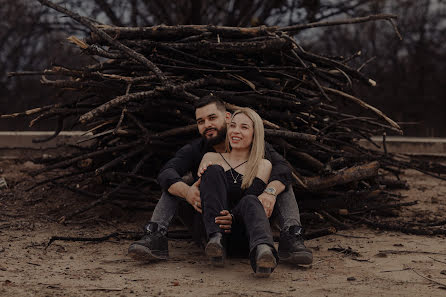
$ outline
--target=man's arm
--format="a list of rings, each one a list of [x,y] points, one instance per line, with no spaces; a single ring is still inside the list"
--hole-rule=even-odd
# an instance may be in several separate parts
[[[181,198],[186,199],[186,198],[191,186],[190,186],[185,183],[181,181],[173,184],[167,189],[168,192],[173,195]]]
[[[158,181],[162,188],[164,190],[175,196],[183,198],[199,212],[201,212],[201,203],[199,189],[199,184],[200,180],[195,183],[191,186],[188,185],[182,181],[182,176],[189,172],[196,170],[194,161],[200,153],[195,143],[185,145],[179,150],[172,159],[170,159],[162,169],[158,177]]]
[[[265,143],[265,157],[271,161],[272,167],[271,174],[266,189],[271,188],[275,189],[275,193],[270,193],[264,192],[258,196],[258,198],[262,204],[264,208],[266,214],[268,218],[271,216],[276,200],[276,196],[283,192],[287,185],[291,184],[291,170],[287,162],[281,155],[276,152],[270,144]]]
[[[269,143],[265,143],[265,157],[270,161],[272,165],[272,169],[271,174],[267,188],[271,187],[275,189],[276,191],[275,195],[279,195],[281,193],[285,190],[286,186],[290,185],[292,181],[292,176],[291,169],[289,166],[287,161],[278,153],[274,149]]]
[[[201,204],[200,192],[199,187],[201,180],[202,179],[200,179],[190,186],[183,182],[178,182],[174,184],[169,187],[168,192],[173,195],[176,196],[183,198],[192,206],[194,207],[194,209],[200,213],[202,213]]]
[[[201,213],[201,202],[199,186],[201,181],[201,178],[196,182],[190,186],[185,183],[181,181],[177,182],[173,184],[168,188],[168,192],[173,195],[184,198],[187,202],[191,204],[197,211]],[[214,153],[206,153],[203,157],[199,166],[199,171],[197,175],[201,177],[201,168],[205,168],[204,169],[212,163],[211,161],[215,158]]]
[[[157,178],[159,183],[161,187],[164,191],[169,191],[169,189],[174,183],[182,182],[182,178],[185,174],[194,170],[194,155],[198,154],[195,149],[193,143],[184,146],[176,152],[175,156],[166,163],[162,168]],[[183,198],[185,197],[181,195],[177,195]],[[185,182],[183,186],[187,186]]]

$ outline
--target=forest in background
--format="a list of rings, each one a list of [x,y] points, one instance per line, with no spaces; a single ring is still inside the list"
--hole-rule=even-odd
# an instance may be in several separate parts
[[[120,26],[140,26],[190,24],[207,24],[245,27],[262,25],[283,26],[364,16],[381,13],[392,13],[398,15],[398,25],[404,40],[399,40],[389,23],[383,21],[306,30],[294,37],[306,49],[328,56],[342,56],[347,59],[361,51],[361,55],[352,61],[352,65],[366,73],[379,84],[374,88],[358,87],[354,93],[367,102],[379,108],[400,124],[407,136],[446,137],[446,88],[444,76],[446,65],[446,0],[321,0],[317,1],[299,0],[278,0],[212,1],[194,0],[190,1],[116,0],[67,0],[56,2],[102,23]],[[83,54],[74,46],[65,41],[69,35],[85,36],[85,29],[68,18],[60,15],[40,5],[37,1],[21,0],[4,0],[0,10],[0,99],[0,114],[15,112],[55,102],[56,95],[54,90],[40,85],[38,76],[7,77],[9,72],[42,70],[52,65],[74,66],[91,62],[90,58]],[[0,121],[0,130],[27,130],[29,119]],[[47,130],[54,127],[51,121],[34,128]]]

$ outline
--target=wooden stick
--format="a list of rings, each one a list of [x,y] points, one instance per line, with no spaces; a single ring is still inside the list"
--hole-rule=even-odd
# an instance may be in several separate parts
[[[75,241],[88,242],[86,241],[100,242],[105,241],[111,238],[115,238],[119,236],[119,232],[115,232],[101,237],[88,237],[90,238],[82,237],[76,237],[56,236],[52,236],[48,242],[45,248],[45,250],[55,241],[59,240],[64,241]]]
[[[164,91],[169,91],[173,93],[177,93],[189,88],[195,88],[203,85],[210,82],[210,79],[203,78],[190,82],[186,82],[180,85],[175,86],[159,87],[154,90],[140,92],[119,96],[111,100],[88,112],[82,115],[79,119],[80,123],[85,123],[91,120],[97,116],[103,114],[113,107],[126,103],[130,101],[136,101],[153,97],[156,95],[160,95]]]
[[[47,6],[68,16],[85,26],[112,45],[124,52],[129,58],[133,58],[153,71],[164,85],[171,85],[161,70],[154,64],[144,56],[140,54],[119,42],[103,31],[97,28],[95,24],[88,19],[66,9],[61,6],[54,3],[48,0],[38,0],[41,4]]]
[[[119,157],[107,163],[99,168],[95,170],[95,175],[100,175],[104,172],[115,166],[119,165],[120,163],[124,162],[128,159],[140,153],[144,150],[144,147],[140,147],[133,150],[129,152],[130,153],[120,155]]]
[[[265,134],[266,136],[275,137],[280,137],[292,139],[307,142],[313,142],[317,141],[317,136],[305,133],[294,132],[290,131],[279,130],[265,129]]]
[[[345,98],[349,99],[362,107],[370,110],[377,114],[390,124],[391,126],[395,128],[402,134],[402,131],[399,125],[395,122],[389,118],[382,112],[376,108],[368,104],[356,97],[348,94],[339,90],[327,87],[322,87],[325,88],[323,89],[328,91],[342,96]]]
[[[177,128],[171,129],[163,132],[152,135],[151,134],[151,138],[155,138],[162,139],[168,137],[170,137],[182,134],[186,134],[198,131],[197,124],[193,124],[188,126]]]
[[[311,23],[306,24],[289,26],[280,28],[278,30],[291,33],[295,33],[298,31],[305,29],[320,27],[329,26],[341,25],[348,24],[354,24],[368,22],[378,20],[385,20],[396,19],[398,15],[390,14],[380,14],[376,15],[370,15],[370,16],[347,19],[332,21],[327,21]]]
[[[441,255],[446,256],[446,253],[442,253],[425,251],[406,250],[379,250],[380,253],[389,254],[426,254],[437,255]]]
[[[121,183],[116,187],[108,192],[103,193],[100,198],[77,210],[66,216],[64,216],[58,221],[62,222],[66,222],[65,221],[70,219],[95,207],[98,205],[105,203],[107,201],[123,187],[127,185],[128,181],[125,181]],[[136,164],[131,173],[136,174],[141,168],[144,163],[150,158],[152,154],[150,153],[146,155]]]
[[[333,224],[337,226],[342,228],[343,229],[349,229],[352,227],[340,221],[331,215],[326,211],[324,210],[320,210],[319,213],[329,221]]]
[[[79,161],[89,158],[108,153],[111,153],[123,150],[128,148],[133,147],[141,143],[141,139],[133,142],[126,144],[114,147],[115,148],[105,148],[101,150],[82,155],[71,159],[60,162],[32,172],[31,175],[34,176],[43,172],[58,168],[66,167]]]
[[[445,261],[441,261],[432,257],[427,257],[437,262],[441,263],[446,264],[446,262]]]
[[[317,238],[329,235],[335,234],[337,231],[334,227],[330,227],[328,228],[322,229],[311,231],[313,232],[305,232],[305,237],[307,240],[311,240]]]
[[[378,161],[373,162],[369,163],[352,167],[345,170],[339,171],[334,175],[327,177],[311,177],[305,178],[305,183],[309,189],[315,191],[319,191],[331,187],[335,185],[340,185],[348,183],[355,181],[377,176],[380,165]]]
[[[408,267],[409,269],[421,277],[433,283],[440,285],[444,288],[446,288],[446,283],[443,283],[432,279],[428,277],[424,276],[416,271],[416,270],[410,267]]]
[[[269,27],[263,26],[246,28],[240,27],[215,26],[213,25],[185,25],[171,26],[161,25],[149,27],[117,27],[106,25],[96,25],[97,28],[111,35],[115,35],[120,39],[150,38],[150,39],[162,37],[167,38],[172,37],[176,38],[183,36],[191,36],[209,33],[215,34],[219,34],[222,36],[243,37],[245,38],[266,35],[270,32],[274,32],[278,27]],[[94,42],[98,41],[93,36],[90,41]]]
[[[377,228],[384,230],[401,232],[409,234],[420,235],[446,235],[446,230],[438,229],[429,229],[425,228],[421,229],[417,229],[404,226],[385,223],[381,223],[372,221],[364,218],[361,218],[355,217],[360,220],[366,224],[372,227]]]

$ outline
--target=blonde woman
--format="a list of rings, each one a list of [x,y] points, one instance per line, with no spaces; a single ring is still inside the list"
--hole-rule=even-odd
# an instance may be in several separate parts
[[[257,197],[263,192],[270,176],[272,166],[270,162],[264,158],[264,129],[262,120],[256,112],[248,108],[243,108],[233,113],[229,123],[226,138],[226,153],[205,153],[200,165],[198,175],[202,174],[201,178],[200,193],[202,203],[203,219],[208,239],[205,252],[215,265],[223,265],[226,251],[233,251],[243,249],[243,242],[246,242],[245,247],[249,247],[249,254],[252,267],[257,276],[266,277],[277,267],[278,257],[274,246],[269,222],[263,206]],[[216,222],[216,217],[229,211],[233,217],[231,229],[223,231]]]

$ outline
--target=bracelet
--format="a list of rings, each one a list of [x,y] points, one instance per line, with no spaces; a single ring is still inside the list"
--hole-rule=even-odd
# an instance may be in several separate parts
[[[268,194],[274,197],[274,200],[277,200],[277,195],[276,195],[269,193],[265,193]]]

